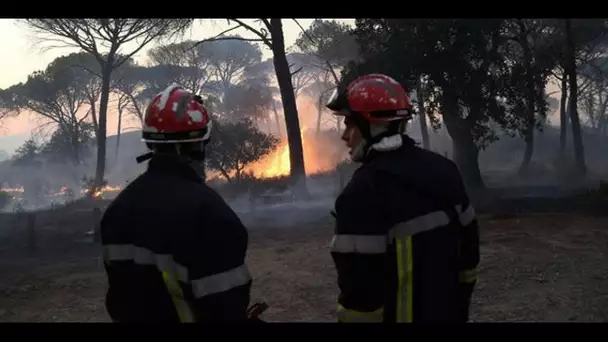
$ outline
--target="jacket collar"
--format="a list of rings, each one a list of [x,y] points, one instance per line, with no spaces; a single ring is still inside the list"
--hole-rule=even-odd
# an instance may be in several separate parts
[[[179,177],[185,178],[198,183],[203,183],[203,179],[199,176],[189,163],[183,159],[177,156],[163,155],[154,155],[148,163],[148,172],[156,174],[157,173],[170,174]]]
[[[366,155],[362,161],[363,163],[367,163],[378,156],[385,154],[388,152],[400,150],[415,146],[416,142],[411,138],[407,135],[403,134],[397,134],[382,138],[381,140],[370,146],[368,150]]]

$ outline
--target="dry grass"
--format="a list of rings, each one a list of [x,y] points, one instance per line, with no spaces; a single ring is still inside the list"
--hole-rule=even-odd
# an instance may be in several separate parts
[[[532,215],[517,217],[483,217],[482,222],[482,260],[479,284],[473,298],[472,319],[476,321],[606,321],[608,317],[608,239],[608,219],[576,215]],[[334,271],[328,247],[332,231],[331,222],[321,222],[314,226],[285,230],[256,228],[252,229],[248,262],[255,279],[252,300],[266,300],[271,308],[262,316],[269,321],[332,321],[337,291]],[[0,321],[48,322],[53,321],[108,321],[104,306],[105,277],[95,250],[84,255],[50,261],[44,264],[33,258],[5,259],[0,264]]]

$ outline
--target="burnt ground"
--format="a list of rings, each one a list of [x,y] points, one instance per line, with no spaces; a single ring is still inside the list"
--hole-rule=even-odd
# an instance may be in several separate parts
[[[472,321],[608,321],[608,218],[572,213],[567,214],[533,214],[516,216],[502,215],[481,215],[482,258],[479,282],[473,298]],[[41,232],[38,242],[40,248],[36,255],[27,256],[21,245],[19,253],[8,249],[0,250],[0,322],[109,322],[104,306],[105,280],[98,247],[91,243],[81,219],[79,228],[71,235],[62,235],[61,239],[55,237],[57,226],[47,227],[47,239]],[[271,308],[262,316],[269,321],[332,321],[336,298],[336,281],[328,247],[332,232],[332,220],[324,219],[319,222],[279,229],[250,226],[250,245],[248,264],[254,276],[253,300],[266,300]],[[64,230],[75,225],[62,215]],[[20,246],[15,239],[12,246]]]

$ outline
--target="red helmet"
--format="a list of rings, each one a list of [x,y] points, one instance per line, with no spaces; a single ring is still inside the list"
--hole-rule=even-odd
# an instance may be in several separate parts
[[[211,130],[211,123],[209,115],[200,97],[193,94],[185,90],[179,85],[173,84],[157,95],[156,95],[147,108],[144,117],[142,134],[144,142],[157,143],[174,143],[204,141],[208,141]]]
[[[411,103],[405,90],[397,81],[390,77],[382,74],[369,74],[359,77],[348,84],[345,91],[340,92],[336,89],[328,101],[326,107],[334,112],[335,115],[348,116],[354,114],[358,114],[370,123],[387,122],[398,120],[402,120],[411,118]]]

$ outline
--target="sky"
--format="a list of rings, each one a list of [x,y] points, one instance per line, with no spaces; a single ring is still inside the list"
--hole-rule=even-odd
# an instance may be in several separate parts
[[[42,70],[52,61],[59,56],[79,51],[78,48],[63,48],[43,49],[47,44],[20,20],[12,19],[0,19],[0,41],[3,51],[0,55],[0,88],[6,88],[10,86],[27,80],[28,75],[37,70]],[[33,130],[40,124],[40,118],[32,114],[24,114],[14,118],[9,118],[0,123],[0,150],[4,150],[10,153],[32,134]],[[229,25],[225,20],[215,19],[197,20],[183,39],[199,40],[215,36],[234,25]],[[283,27],[286,46],[291,46],[302,31],[292,19],[283,19]],[[143,64],[147,62],[147,51],[161,43],[153,42],[135,55],[136,61]],[[108,113],[108,135],[116,134],[116,126],[117,118],[115,114]],[[249,38],[255,38],[254,34],[244,29],[239,29],[229,33]],[[298,19],[299,23],[306,29],[312,23],[313,19]],[[271,50],[262,45],[263,56],[264,60],[272,56]],[[355,19],[334,19],[353,26]],[[135,44],[127,44],[122,52],[129,52],[133,50]],[[243,20],[254,27],[261,27],[252,19]],[[559,89],[553,84],[548,84],[548,91],[551,92]],[[131,128],[136,128],[127,122],[122,127]],[[171,43],[174,41],[165,41],[164,43]],[[559,94],[551,95],[558,98]],[[552,122],[556,119],[552,118]]]
[[[43,49],[47,45],[26,26],[21,20],[11,19],[0,19],[0,44],[3,48],[3,52],[0,56],[0,88],[6,88],[18,83],[26,81],[29,74],[35,71],[44,69],[51,61],[60,56],[79,51],[78,47]],[[22,141],[24,136],[28,137],[38,124],[38,120],[30,115],[23,115],[4,121],[0,126],[0,149],[11,153],[14,148],[12,141]],[[203,39],[212,37],[235,25],[230,25],[224,20],[216,19],[212,20],[198,20],[182,39]],[[283,26],[285,42],[287,47],[293,44],[301,31],[297,24],[292,19],[283,19]],[[147,59],[146,54],[149,49],[162,44],[154,42],[138,52],[135,56],[137,62],[146,64]],[[239,29],[230,32],[230,34],[238,34],[247,38],[255,38],[254,34],[244,29]],[[108,117],[108,135],[116,134],[114,118]],[[314,19],[297,19],[304,28],[308,28]],[[264,59],[272,57],[272,52],[263,45],[262,50]],[[256,28],[260,26],[251,19],[244,19],[245,22]],[[354,26],[354,19],[334,19],[349,24]],[[132,51],[135,44],[127,44],[122,52]],[[1,139],[4,136],[20,136],[13,139]],[[166,41],[162,43],[171,43],[174,41]]]

